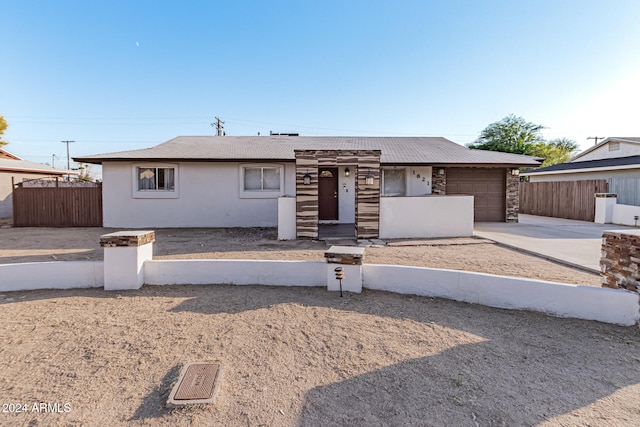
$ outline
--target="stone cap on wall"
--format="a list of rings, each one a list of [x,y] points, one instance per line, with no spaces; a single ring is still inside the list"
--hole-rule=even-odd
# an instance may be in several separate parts
[[[596,193],[594,194],[596,198],[617,198],[617,194],[613,193]]]
[[[365,248],[361,247],[341,246],[331,246],[324,254],[324,255],[328,263],[348,265],[361,265],[363,262]]]
[[[101,236],[100,241],[100,247],[136,247],[151,243],[155,241],[155,231],[144,230],[142,231],[123,231],[106,234]]]

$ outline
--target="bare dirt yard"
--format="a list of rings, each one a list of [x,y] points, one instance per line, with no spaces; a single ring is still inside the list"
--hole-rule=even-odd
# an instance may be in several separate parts
[[[0,293],[0,426],[106,425],[319,426],[337,425],[506,426],[640,426],[640,329],[588,321],[555,318],[538,313],[503,310],[439,299],[365,290],[361,295],[347,294],[342,298],[321,288],[289,288],[246,286],[211,285],[205,286],[146,286],[137,291],[108,292],[98,289],[48,290]],[[489,243],[457,241],[436,246],[368,247],[365,261],[465,269],[585,284],[598,277]],[[243,258],[322,259],[325,242],[277,242],[269,230],[248,230],[157,230],[155,258]],[[103,258],[97,241],[108,229],[4,229],[0,229],[0,257],[1,263]],[[169,410],[163,406],[184,362],[216,361],[224,366],[216,403]]]
[[[488,240],[472,239],[447,239],[415,242],[416,246],[388,246],[375,245],[366,249],[365,262],[375,264],[394,264],[471,271],[593,286],[600,286],[599,276],[500,246]],[[299,240],[295,241],[277,241],[277,230],[266,228],[244,229],[157,229],[154,250],[154,259],[270,259],[322,261],[329,244],[322,241]],[[12,263],[73,260],[102,260],[103,252],[99,245],[100,235],[120,230],[101,228],[0,228],[0,264]],[[406,242],[390,242],[398,245]]]

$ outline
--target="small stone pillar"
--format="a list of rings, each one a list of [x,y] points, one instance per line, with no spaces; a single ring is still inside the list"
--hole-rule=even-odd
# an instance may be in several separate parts
[[[344,275],[342,282],[342,289],[347,292],[358,293],[362,293],[362,266],[364,255],[364,248],[360,247],[338,246],[332,246],[324,253],[327,263],[327,291],[340,291],[340,283],[335,277],[335,270],[338,266],[343,267]]]
[[[594,222],[601,224],[608,224],[612,222],[613,207],[617,204],[617,194],[607,193],[595,193],[595,211]]]
[[[121,231],[100,236],[100,246],[104,248],[104,290],[132,290],[139,289],[144,282],[144,262],[152,259],[155,236],[154,231]]]
[[[600,262],[602,287],[620,289],[625,289],[636,292],[640,292],[639,285],[640,287],[640,230],[626,230],[622,231],[607,231],[603,232],[602,255]]]

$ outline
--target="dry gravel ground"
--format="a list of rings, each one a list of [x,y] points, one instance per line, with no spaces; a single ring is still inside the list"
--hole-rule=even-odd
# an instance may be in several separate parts
[[[372,291],[340,296],[320,288],[287,288],[211,285],[201,286],[144,287],[138,291],[115,293],[97,289],[18,292],[0,294],[0,426],[99,425],[327,426],[332,425],[518,426],[522,425],[575,426],[640,426],[640,329],[587,321],[555,318],[536,313],[503,310],[445,300]],[[466,269],[578,283],[597,282],[599,277],[487,243],[476,244],[367,249],[367,261]],[[272,230],[157,230],[156,258],[244,258],[321,259],[327,245],[317,242],[276,242]],[[0,228],[0,259],[2,263],[70,259],[102,259],[98,236],[114,230],[100,229],[20,229]],[[182,364],[191,361],[217,361],[225,367],[215,404],[170,410],[163,407]],[[59,404],[62,413],[33,413],[33,403]],[[26,404],[27,413],[3,413],[15,408],[15,403]]]
[[[0,302],[0,367],[0,404],[25,403],[30,411],[37,402],[68,404],[69,413],[0,413],[0,426],[90,425],[95,426],[138,425],[286,426],[381,425],[468,426],[640,426],[640,409],[636,403],[640,390],[640,333],[637,327],[620,327],[595,322],[555,318],[535,313],[502,310],[444,300],[371,291],[342,298],[321,288],[288,288],[214,285],[198,286],[147,287],[119,294],[101,290],[35,291],[6,294]],[[217,361],[225,366],[220,389],[215,404],[168,410],[163,405],[183,363],[189,361]]]
[[[600,286],[599,276],[499,246],[488,241],[484,244],[451,244],[459,240],[463,243],[470,239],[447,239],[442,246],[437,240],[435,246],[379,247],[366,248],[365,262],[376,264],[393,264],[472,271],[594,286]],[[154,250],[154,259],[212,259],[216,258],[247,259],[324,260],[324,253],[328,247],[324,242],[312,241],[278,241],[275,229],[253,228],[249,229],[157,229]],[[120,230],[101,228],[0,228],[0,263],[16,263],[42,261],[81,260],[102,260],[103,252],[99,245],[100,235]]]

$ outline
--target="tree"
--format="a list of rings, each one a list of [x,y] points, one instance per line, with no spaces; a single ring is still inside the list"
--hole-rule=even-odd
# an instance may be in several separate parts
[[[477,139],[472,143],[467,145],[469,148],[512,153],[519,154],[530,154],[534,146],[545,142],[540,133],[544,126],[528,122],[524,118],[513,115],[509,115],[499,121],[491,124],[485,128]]]
[[[6,121],[2,115],[0,115],[0,148],[8,143],[7,141],[3,141],[2,139],[2,135],[3,135],[5,130],[7,129],[8,125]]]
[[[537,157],[544,158],[545,160],[541,165],[541,167],[545,167],[565,162],[569,160],[578,149],[578,145],[575,141],[565,138],[559,138],[543,143],[536,144],[533,148],[530,154]]]
[[[79,182],[92,182],[96,179],[92,176],[92,172],[90,168],[90,165],[80,164],[78,168],[79,174],[77,175],[75,180]]]

